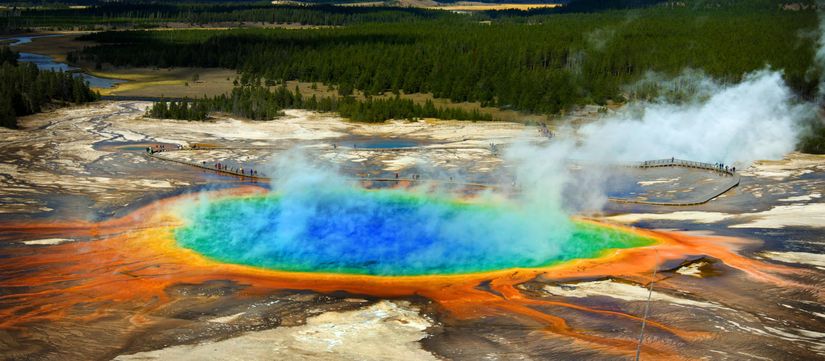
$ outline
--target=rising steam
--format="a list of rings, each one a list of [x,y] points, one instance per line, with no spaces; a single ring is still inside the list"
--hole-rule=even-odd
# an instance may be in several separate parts
[[[607,200],[604,184],[611,170],[588,166],[586,172],[577,172],[574,178],[569,169],[571,163],[584,162],[589,165],[608,164],[670,158],[686,159],[700,162],[734,164],[741,167],[760,159],[778,159],[794,149],[803,128],[802,124],[814,114],[812,104],[797,101],[778,71],[763,70],[747,75],[740,84],[723,85],[697,72],[687,72],[676,79],[666,81],[650,75],[642,81],[649,84],[653,79],[660,81],[665,92],[674,95],[677,88],[690,90],[691,96],[679,95],[677,101],[671,102],[672,97],[662,96],[655,100],[632,103],[620,111],[579,127],[565,126],[560,130],[561,135],[542,145],[524,142],[509,147],[505,152],[506,161],[515,167],[515,173],[526,200],[536,200],[544,206],[556,207],[561,203],[561,208],[570,212],[599,211]]]
[[[488,197],[469,202],[421,191],[397,190],[364,191],[330,169],[313,163],[295,150],[280,158],[276,171],[279,179],[273,183],[274,192],[267,196],[236,199],[203,200],[191,208],[186,216],[188,225],[175,231],[179,244],[221,261],[288,271],[349,273],[390,276],[469,273],[523,267],[538,267],[572,258],[597,257],[604,249],[631,247],[648,244],[650,240],[617,231],[572,221],[560,207],[559,191],[541,189],[547,183],[525,172],[525,180],[536,186],[534,192],[528,190],[516,200]]]
[[[741,83],[728,86],[714,84],[715,91],[707,98],[675,104],[660,101],[629,105],[627,109],[600,121],[583,126],[577,131],[581,141],[575,150],[578,158],[606,161],[638,161],[673,157],[712,163],[717,162],[747,164],[758,159],[776,159],[793,150],[799,136],[800,122],[813,114],[810,104],[795,102],[793,92],[785,85],[780,72],[764,70],[747,75]],[[707,89],[709,80],[702,85]]]

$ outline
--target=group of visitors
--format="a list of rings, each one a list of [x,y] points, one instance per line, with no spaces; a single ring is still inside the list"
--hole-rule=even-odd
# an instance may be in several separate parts
[[[549,138],[553,138],[554,134],[547,126],[545,123],[541,123],[539,129],[538,127],[539,134],[545,137]]]
[[[499,153],[499,149],[497,144],[491,142],[490,145],[490,149],[493,154],[496,155]]]
[[[410,179],[415,180],[421,179],[420,176],[420,174],[414,174],[412,175],[411,175]],[[401,178],[401,174],[397,172],[394,175],[394,176],[396,180],[400,180]],[[369,173],[367,173],[365,177],[369,178]]]
[[[146,148],[146,152],[149,154],[152,154],[161,152],[166,151],[166,148],[164,144],[156,145],[158,144],[151,146]]]
[[[256,177],[259,176],[259,172],[254,169],[245,169],[242,167],[233,167],[220,162],[217,162],[212,165],[213,169],[220,171],[239,174],[246,176],[252,176]],[[208,166],[206,161],[202,161],[201,165],[205,168]]]
[[[168,151],[165,144],[156,144],[149,147],[146,147],[146,153],[151,154]],[[179,145],[175,145],[175,150],[179,150],[183,149],[182,145],[177,144]]]
[[[715,163],[716,168],[720,171],[728,172],[730,173],[734,173],[737,171],[736,170],[735,166],[729,166],[719,162],[720,163]]]
[[[732,173],[736,173],[736,167],[734,166],[725,165],[724,163],[718,162],[713,164],[714,168],[719,172]],[[642,166],[643,167],[662,165],[662,161],[643,161]],[[670,165],[676,165],[675,157],[670,158]],[[700,162],[695,164],[701,164]],[[686,162],[689,163],[694,163],[692,162]]]
[[[245,169],[242,167],[233,167],[220,162],[216,162],[210,167],[216,170],[226,172],[238,174],[245,176],[258,177],[260,175],[257,169]],[[147,154],[153,154],[168,151],[167,146],[163,144],[156,144],[145,148]],[[209,168],[207,161],[202,161],[200,165],[204,168]],[[184,148],[180,145],[176,145],[177,151]],[[195,145],[191,149],[197,149]]]

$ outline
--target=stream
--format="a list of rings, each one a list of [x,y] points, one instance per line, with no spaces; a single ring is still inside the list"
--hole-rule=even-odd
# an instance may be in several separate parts
[[[23,62],[34,63],[39,69],[43,70],[71,72],[76,76],[83,78],[91,88],[111,88],[117,84],[125,82],[125,80],[104,78],[94,76],[80,71],[80,68],[72,67],[65,63],[56,62],[49,56],[40,54],[24,52],[20,52],[18,61]],[[32,42],[32,40],[37,38],[58,37],[64,35],[58,34],[52,34],[50,35],[22,36],[0,39],[0,41],[13,41],[8,45],[12,47]]]

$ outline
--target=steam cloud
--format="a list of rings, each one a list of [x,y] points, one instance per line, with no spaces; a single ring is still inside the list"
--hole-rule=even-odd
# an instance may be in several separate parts
[[[530,254],[531,262],[550,259],[559,253],[560,244],[569,238],[572,227],[568,217],[561,207],[557,192],[532,192],[521,197],[532,201],[503,204],[500,198],[487,198],[481,202],[509,209],[507,213],[470,213],[453,216],[450,211],[419,203],[414,219],[427,221],[412,227],[420,227],[423,233],[428,229],[439,229],[453,240],[464,239],[472,243],[465,246],[476,248],[482,253],[504,255],[517,250],[522,254]],[[338,202],[337,208],[339,213],[378,212],[382,210],[363,205],[355,190],[356,185],[344,179],[335,169],[311,163],[304,154],[297,150],[293,150],[277,160],[277,168],[283,177],[273,180],[273,187],[280,196],[285,215],[294,218],[281,220],[280,224],[289,223],[303,226],[312,223],[308,220],[319,215],[317,211],[330,201]],[[431,256],[438,258],[451,252],[441,248],[448,245],[433,245],[428,251]],[[390,218],[393,214],[363,215],[367,218]],[[342,218],[341,221],[359,221],[354,218]],[[345,228],[357,226],[353,224],[340,227]],[[410,192],[428,192],[414,189]],[[426,263],[425,258],[416,262]],[[551,239],[559,243],[546,242]],[[548,163],[552,168],[554,163]]]
[[[531,192],[528,202],[514,202],[495,197],[480,200],[479,205],[469,206],[453,204],[430,194],[409,197],[410,191],[387,190],[374,192],[361,191],[333,169],[313,163],[298,150],[293,150],[278,159],[273,187],[277,196],[257,201],[220,203],[203,200],[189,209],[190,226],[177,231],[178,241],[184,246],[225,261],[296,271],[357,272],[390,275],[474,272],[515,267],[536,267],[567,256],[592,256],[605,248],[626,246],[638,240],[613,232],[604,237],[592,237],[594,231],[576,228],[560,207],[556,192]],[[594,238],[585,243],[581,238]]]
[[[607,199],[604,184],[607,178],[607,170],[589,166],[587,172],[578,172],[574,177],[568,167],[570,161],[585,161],[589,164],[604,164],[672,158],[713,163],[735,164],[741,168],[755,160],[780,158],[795,148],[805,120],[814,115],[814,104],[798,102],[778,71],[763,70],[747,75],[740,84],[723,85],[696,72],[687,72],[675,82],[689,89],[694,94],[685,101],[674,103],[663,97],[655,101],[632,103],[620,111],[575,129],[571,126],[561,127],[561,135],[544,145],[521,143],[507,148],[504,155],[507,161],[515,166],[518,182],[527,196],[524,200],[536,200],[544,206],[560,207],[568,212],[588,212],[601,210]],[[671,87],[672,83],[662,83],[664,88]]]
[[[812,113],[811,104],[795,102],[793,93],[785,84],[779,72],[763,70],[746,76],[741,83],[729,86],[712,83],[715,90],[709,98],[693,100],[683,104],[673,104],[662,101],[635,104],[616,114],[599,121],[585,125],[577,131],[581,141],[574,151],[574,158],[604,161],[639,161],[674,157],[697,161],[747,164],[758,159],[776,159],[793,150],[799,136],[800,122]],[[710,81],[703,82],[704,94]]]

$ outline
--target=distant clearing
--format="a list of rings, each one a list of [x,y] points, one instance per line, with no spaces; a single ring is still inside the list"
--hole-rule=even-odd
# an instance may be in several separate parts
[[[120,84],[110,89],[100,89],[101,95],[161,97],[170,97],[177,98],[182,97],[199,98],[205,96],[213,96],[230,93],[233,86],[233,81],[237,75],[234,70],[210,68],[178,68],[164,69],[142,68],[105,68],[104,71],[90,71],[90,74],[101,77],[129,80],[128,82]]]
[[[505,3],[490,3],[470,1],[463,1],[452,3],[440,3],[436,1],[428,0],[397,0],[395,1],[371,1],[340,3],[334,5],[345,7],[363,7],[386,6],[409,7],[422,8],[434,10],[459,11],[477,11],[500,10],[527,10],[539,8],[555,8],[563,5],[555,3],[535,4]],[[311,3],[292,1],[272,1],[272,4],[277,5],[311,4]]]
[[[561,4],[515,4],[509,3],[497,4],[470,2],[460,2],[453,5],[443,5],[427,7],[429,9],[453,11],[478,11],[501,10],[527,10],[539,8],[553,8],[561,6]]]

